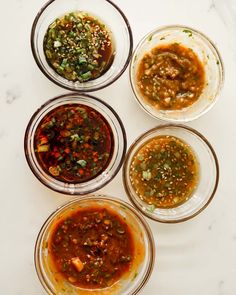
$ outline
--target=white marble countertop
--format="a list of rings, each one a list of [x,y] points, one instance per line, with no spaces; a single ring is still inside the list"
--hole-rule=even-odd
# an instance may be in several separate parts
[[[202,31],[216,43],[225,63],[226,76],[224,89],[218,102],[210,112],[199,119],[189,124],[205,135],[215,148],[220,164],[220,184],[214,199],[208,208],[194,219],[184,223],[173,225],[167,225],[148,221],[152,228],[156,243],[156,258],[155,267],[150,280],[141,294],[154,295],[236,295],[236,191],[235,187],[236,161],[235,157],[236,143],[235,129],[236,125],[236,84],[235,80],[236,64],[236,27],[229,11],[223,7],[227,1],[221,0],[216,1],[204,0],[148,0],[144,1],[124,0],[114,1],[122,8],[129,20],[133,30],[135,46],[142,36],[155,27],[168,24],[182,24],[194,27]],[[0,54],[1,58],[0,77],[0,163],[1,167],[0,184],[1,207],[0,220],[1,227],[0,258],[0,293],[6,295],[41,295],[46,294],[38,280],[34,268],[33,256],[35,239],[42,224],[49,214],[59,206],[67,201],[68,197],[51,191],[40,183],[31,172],[24,157],[23,142],[24,132],[29,119],[34,111],[47,100],[66,91],[58,87],[45,78],[36,65],[32,57],[29,40],[31,25],[35,15],[45,1],[12,0],[2,3],[0,22],[1,34]],[[143,112],[134,100],[128,80],[128,71],[115,83],[107,88],[94,94],[112,105],[121,117],[126,127],[129,146],[139,134],[161,123]],[[121,172],[113,181],[100,191],[127,200],[122,183]]]

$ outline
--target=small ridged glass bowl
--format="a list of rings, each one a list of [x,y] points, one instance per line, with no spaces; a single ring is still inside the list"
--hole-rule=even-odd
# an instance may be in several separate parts
[[[167,26],[155,29],[149,33],[140,41],[135,50],[132,57],[130,67],[130,80],[133,92],[137,102],[148,114],[155,118],[171,122],[187,122],[198,118],[210,110],[217,100],[224,82],[224,69],[221,57],[214,43],[206,36],[202,33],[192,28],[184,26],[175,25],[171,26]],[[198,100],[190,106],[181,110],[164,110],[158,109],[147,102],[143,97],[137,84],[137,72],[141,61],[144,55],[156,46],[172,44],[177,43],[193,50],[203,65],[205,70],[205,86]]]
[[[130,200],[136,208],[142,212],[146,216],[156,221],[167,223],[175,223],[185,221],[197,215],[204,210],[213,198],[217,189],[219,180],[219,166],[216,154],[210,143],[208,141],[204,136],[192,128],[181,125],[173,125],[161,125],[146,132],[136,139],[129,149],[127,153],[123,168],[123,181],[125,189]],[[140,199],[131,183],[130,174],[130,168],[134,156],[141,147],[149,140],[158,136],[166,136],[164,135],[173,136],[187,143],[191,148],[195,154],[199,165],[199,178],[197,186],[187,201],[177,207],[171,208],[158,208],[152,205],[150,205]]]

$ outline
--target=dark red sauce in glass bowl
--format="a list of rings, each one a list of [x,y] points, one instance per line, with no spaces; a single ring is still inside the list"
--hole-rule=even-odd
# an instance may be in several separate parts
[[[26,128],[24,143],[25,154],[27,162],[31,170],[40,181],[49,188],[61,193],[71,195],[85,195],[101,188],[113,179],[122,166],[125,155],[127,143],[125,130],[122,121],[112,107],[96,97],[87,94],[69,93],[49,100],[38,109],[32,116]]]
[[[41,121],[36,129],[34,141],[35,153],[38,161],[44,171],[60,181],[65,181],[71,183],[77,183],[87,181],[102,173],[109,163],[113,153],[113,136],[111,128],[106,119],[96,110],[88,106],[81,104],[71,104],[57,107],[47,114]]]

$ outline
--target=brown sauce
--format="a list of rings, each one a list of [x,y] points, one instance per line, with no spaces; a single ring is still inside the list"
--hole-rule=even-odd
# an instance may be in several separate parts
[[[137,75],[137,83],[139,90],[146,101],[158,109],[167,110],[180,110],[188,107],[198,100],[203,90],[205,82],[205,73],[203,65],[196,54],[189,48],[177,43],[164,45],[155,47],[149,52],[144,55],[139,65]]]
[[[73,12],[56,19],[49,27],[44,38],[44,51],[48,64],[61,76],[70,81],[75,81],[84,82],[98,78],[107,71],[113,62],[114,54],[114,42],[113,42],[110,30],[99,20],[85,12]]]
[[[148,204],[160,208],[166,208],[175,207],[185,202],[190,198],[198,183],[199,175],[198,163],[195,154],[189,145],[180,139],[173,136],[166,136],[158,136],[149,140],[137,151],[132,160],[130,170],[130,179],[133,187],[138,197]]]

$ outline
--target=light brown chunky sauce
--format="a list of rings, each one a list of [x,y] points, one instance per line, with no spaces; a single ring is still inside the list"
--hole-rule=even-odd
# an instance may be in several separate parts
[[[198,100],[203,90],[205,82],[205,74],[203,65],[193,50],[177,43],[172,43],[174,44],[163,45],[155,47],[149,52],[144,55],[139,65],[137,75],[137,85],[142,95],[146,101],[158,109],[167,110],[180,110],[190,106]]]

